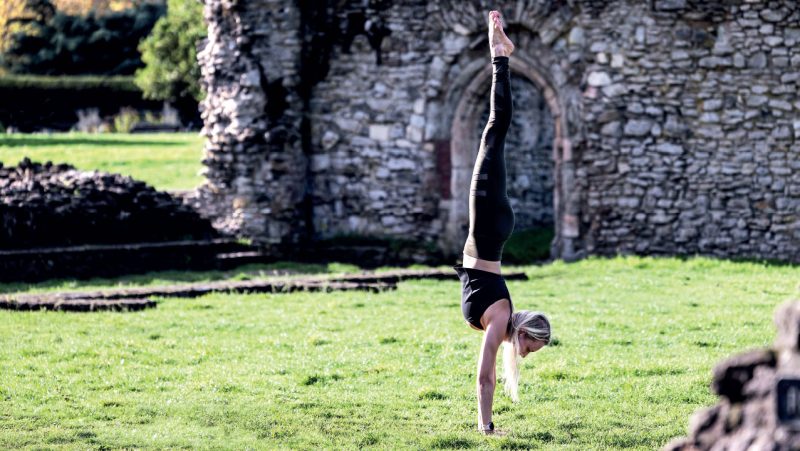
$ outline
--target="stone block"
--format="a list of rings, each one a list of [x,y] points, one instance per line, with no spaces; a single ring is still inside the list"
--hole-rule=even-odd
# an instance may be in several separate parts
[[[587,82],[590,86],[599,87],[606,86],[611,84],[611,80],[609,76],[606,72],[590,72]]]
[[[722,106],[722,99],[714,98],[715,99],[710,99],[703,101],[702,106],[703,110],[706,111],[715,111],[719,110]]]
[[[749,67],[755,69],[762,69],[766,68],[767,64],[767,55],[763,52],[757,52],[749,59],[748,64]]]
[[[769,105],[771,108],[789,112],[792,111],[792,106],[790,102],[784,100],[778,99],[773,99],[769,101]]]
[[[573,27],[570,31],[568,38],[568,43],[571,45],[580,47],[585,44],[585,38],[584,29],[580,27]]]
[[[735,356],[728,359],[714,367],[713,372],[712,388],[715,393],[728,399],[729,402],[736,403],[744,401],[746,397],[744,390],[745,385],[751,380],[756,367],[760,366],[775,367],[777,362],[776,355],[772,350],[766,349],[760,349]]]
[[[649,120],[629,120],[625,125],[624,130],[624,134],[628,136],[644,136],[649,134],[653,124],[653,122]]]
[[[374,189],[376,190],[370,190],[368,193],[369,198],[374,201],[386,199],[387,195],[386,191],[382,190]]]
[[[668,143],[661,143],[656,146],[656,151],[664,154],[671,155],[675,156],[683,154],[684,150],[683,146],[676,144],[666,142]]]
[[[686,7],[686,0],[655,0],[654,5],[654,9],[658,11],[674,11],[682,9]]]
[[[386,227],[390,227],[395,225],[399,222],[397,218],[394,216],[389,215],[385,215],[381,217],[381,224]]]
[[[330,167],[330,155],[326,154],[316,154],[312,156],[312,171],[317,172],[322,172],[328,170]]]
[[[800,352],[800,302],[787,302],[781,305],[775,310],[774,321],[778,329],[777,336],[774,346],[780,350],[789,350],[793,352]]]
[[[419,98],[421,99],[417,99],[414,103],[413,110],[415,114],[420,115],[424,115],[425,111],[426,102],[424,98]]]
[[[700,122],[709,123],[719,123],[720,121],[719,115],[716,113],[710,112],[706,112],[701,115],[699,119]]]
[[[369,138],[378,141],[389,141],[390,137],[390,126],[374,124],[369,126]]]
[[[360,121],[338,115],[334,117],[334,123],[338,126],[341,131],[353,132],[356,133],[360,131],[361,125]]]
[[[764,9],[759,13],[759,17],[765,21],[774,23],[781,22],[789,14],[787,10],[783,9]]]
[[[393,171],[398,170],[408,170],[416,168],[416,164],[412,160],[405,158],[392,158],[387,161],[386,166],[389,170]]]
[[[711,68],[728,67],[734,64],[732,58],[728,57],[710,56],[712,57],[701,58],[698,64],[700,67],[707,68]]]
[[[769,99],[765,96],[761,95],[751,95],[746,98],[745,104],[750,107],[756,107],[761,106],[767,103]]]
[[[621,124],[618,120],[613,122],[610,122],[604,125],[601,129],[601,134],[607,136],[619,136],[621,129]],[[800,126],[800,122],[798,122],[799,127]]]
[[[620,83],[616,83],[603,87],[602,90],[603,94],[607,97],[611,98],[620,96],[626,93],[627,89],[625,85]]]
[[[338,134],[330,130],[326,130],[323,135],[321,142],[323,149],[329,150],[335,146],[338,142],[340,138]]]

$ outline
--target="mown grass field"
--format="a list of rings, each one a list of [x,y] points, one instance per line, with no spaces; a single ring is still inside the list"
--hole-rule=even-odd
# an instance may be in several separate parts
[[[196,133],[156,134],[99,134],[62,133],[49,135],[23,134],[0,134],[0,162],[7,166],[15,165],[25,157],[38,162],[69,163],[83,170],[99,170],[127,175],[146,182],[160,190],[190,190],[200,185],[204,179],[199,173],[202,168],[203,148],[203,138]]]
[[[211,295],[196,299],[163,299],[155,309],[134,313],[78,314],[0,311],[0,448],[91,449],[130,448],[231,449],[301,449],[410,448],[657,449],[674,436],[685,435],[690,413],[717,400],[709,391],[712,365],[730,355],[770,344],[775,337],[772,315],[775,306],[797,295],[798,267],[695,259],[616,258],[524,267],[531,280],[508,283],[517,308],[540,309],[550,314],[558,343],[526,358],[522,367],[521,403],[513,404],[503,395],[496,396],[494,422],[510,433],[504,437],[483,437],[476,432],[475,369],[481,334],[468,328],[460,317],[458,280],[402,282],[394,293],[370,293]],[[105,283],[148,283],[173,276],[153,275],[141,279],[109,281]]]

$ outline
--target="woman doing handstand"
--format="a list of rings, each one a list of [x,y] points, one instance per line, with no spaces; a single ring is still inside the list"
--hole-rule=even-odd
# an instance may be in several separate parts
[[[506,172],[504,156],[504,141],[511,122],[512,104],[510,85],[509,58],[515,47],[503,30],[500,13],[493,10],[489,15],[489,40],[493,68],[489,120],[483,132],[479,150],[472,176],[469,201],[469,234],[463,249],[463,264],[454,267],[462,283],[462,312],[466,321],[475,329],[485,331],[478,361],[477,385],[478,407],[478,427],[481,432],[492,435],[495,431],[492,419],[492,406],[496,380],[495,369],[497,352],[504,343],[504,389],[514,401],[518,401],[518,358],[539,350],[550,342],[550,323],[546,316],[540,312],[520,311],[514,313],[510,295],[501,274],[501,259],[503,247],[514,228],[514,215],[506,193]]]

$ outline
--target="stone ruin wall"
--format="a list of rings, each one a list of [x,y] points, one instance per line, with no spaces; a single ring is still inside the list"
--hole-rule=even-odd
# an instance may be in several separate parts
[[[278,246],[344,234],[371,234],[431,241],[456,256],[466,233],[468,184],[488,99],[490,72],[484,17],[490,6],[503,10],[517,48],[511,63],[517,88],[516,120],[529,120],[528,127],[509,143],[510,193],[519,217],[551,201],[549,210],[523,220],[554,223],[554,255],[568,259],[591,254],[700,254],[800,261],[800,162],[796,140],[800,135],[798,80],[800,76],[800,6],[790,1],[693,1],[689,0],[615,1],[520,0],[490,3],[481,1],[359,1],[281,2],[270,0],[205,0],[209,39],[200,55],[208,97],[204,104],[208,183],[199,191],[206,209],[222,228]],[[514,139],[528,143],[516,159]],[[551,155],[550,163],[534,156],[535,148]],[[543,168],[536,174],[525,174],[527,167]],[[548,196],[533,181],[552,190]]]
[[[607,9],[604,16],[586,24],[585,42],[591,53],[605,54],[590,67],[584,98],[587,146],[581,156],[577,175],[583,196],[582,219],[588,252],[623,252],[758,257],[800,261],[800,160],[797,82],[800,72],[800,5],[790,1],[744,1],[740,2],[699,2],[693,13],[677,20],[675,12],[653,12],[648,7]],[[600,30],[599,21],[617,23],[616,30]],[[655,1],[656,5],[683,6],[681,1]]]
[[[718,403],[710,407],[700,409],[691,416],[688,427],[688,436],[672,439],[661,451],[748,450],[757,451],[800,450],[800,433],[797,409],[800,405],[796,394],[780,388],[781,383],[792,380],[796,391],[800,376],[800,301],[791,301],[783,304],[776,309],[774,319],[777,329],[777,336],[772,348],[757,349],[733,356],[719,363],[714,367],[711,388],[719,397]]]
[[[374,13],[380,16],[389,32],[380,46],[380,65],[376,64],[378,55],[366,34],[356,36],[347,52],[335,47],[328,76],[315,87],[311,103],[312,139],[316,139],[311,163],[314,185],[314,230],[323,235],[354,233],[373,235],[412,236],[437,242],[447,230],[454,197],[451,193],[451,117],[462,92],[448,86],[458,76],[461,65],[479,63],[470,72],[482,71],[486,77],[489,65],[486,46],[470,49],[465,29],[459,34],[443,26],[449,17],[438,8],[448,8],[433,2],[406,3]],[[552,225],[552,168],[539,177],[533,172],[537,165],[547,168],[552,156],[552,121],[534,84],[515,74],[513,87],[521,89],[516,98],[515,128],[510,133],[509,148],[518,143],[526,147],[527,152],[508,152],[509,193],[518,218],[517,226]],[[474,93],[473,125],[467,129],[476,144],[462,151],[469,173],[478,149],[477,141],[488,116],[489,80]],[[459,240],[463,242],[467,224],[462,219],[457,225]],[[347,23],[348,11],[343,11],[336,19]],[[547,190],[533,189],[537,183],[547,185]],[[430,18],[439,22],[439,27],[431,27]],[[457,198],[466,206],[466,195]],[[528,108],[520,108],[520,103],[529,103]],[[469,23],[478,29],[482,24]]]

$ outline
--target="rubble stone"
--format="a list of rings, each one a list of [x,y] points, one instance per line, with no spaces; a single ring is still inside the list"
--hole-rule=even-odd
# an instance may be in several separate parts
[[[126,176],[96,171],[81,171],[68,164],[37,163],[25,158],[16,166],[0,167],[0,250],[5,250],[101,244],[147,243],[211,239],[219,236],[208,221],[179,199]]]
[[[690,418],[687,437],[676,438],[663,447],[662,451],[694,451],[724,449],[774,450],[795,449],[800,442],[800,431],[782,425],[778,419],[776,385],[782,376],[800,377],[800,351],[797,347],[797,332],[800,328],[800,300],[786,303],[776,309],[775,320],[779,336],[773,349],[758,349],[738,355],[723,361],[714,368],[712,388],[720,397],[719,404],[696,411]],[[785,357],[777,358],[778,354],[789,353]]]

